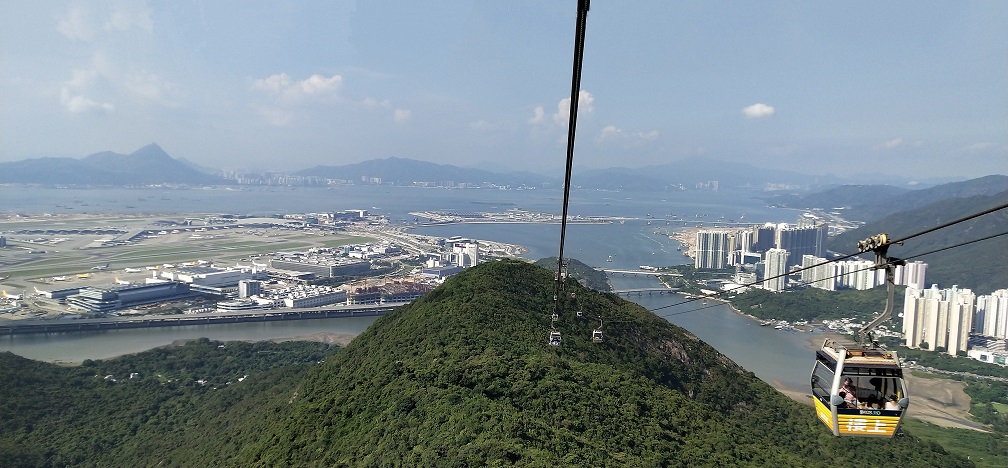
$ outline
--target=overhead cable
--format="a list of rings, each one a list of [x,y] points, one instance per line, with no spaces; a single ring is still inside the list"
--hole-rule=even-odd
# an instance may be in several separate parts
[[[655,311],[677,306],[708,298],[715,298],[732,291],[757,285],[773,279],[784,277],[807,270],[848,259],[862,254],[863,251],[845,255],[829,260],[763,279],[752,283],[744,284],[710,294],[693,297],[676,303],[658,307],[650,310]],[[1007,208],[1008,204],[1003,204],[998,206],[954,220],[896,240],[888,242],[889,245],[901,243],[906,240],[911,239],[982,216]],[[932,251],[914,255],[903,260],[911,259],[949,249],[955,248],[1008,234],[1007,232],[985,237],[957,244]]]
[[[554,315],[558,312],[562,286],[566,276],[564,269],[564,250],[569,200],[576,128],[577,115],[579,100],[587,14],[589,9],[589,0],[578,0],[577,17],[572,78],[572,87],[569,110],[565,176],[560,238],[559,243],[559,251],[556,280],[556,288],[554,306]]]

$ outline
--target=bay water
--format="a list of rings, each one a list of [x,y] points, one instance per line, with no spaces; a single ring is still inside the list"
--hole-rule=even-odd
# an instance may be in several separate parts
[[[526,190],[448,189],[380,186],[362,186],[323,188],[297,187],[217,187],[204,189],[162,188],[111,188],[91,189],[0,186],[0,214],[140,214],[169,217],[174,214],[217,213],[260,215],[363,209],[387,216],[394,224],[413,224],[411,212],[429,210],[483,211],[498,212],[514,209],[560,214],[562,207],[561,190]],[[799,212],[766,207],[752,191],[678,191],[654,193],[574,191],[571,197],[569,215],[620,217],[627,220],[608,224],[568,223],[564,255],[601,268],[635,269],[642,265],[662,266],[689,263],[670,236],[685,223],[691,226],[731,219],[754,223],[793,222]],[[374,316],[354,318],[191,326],[45,335],[0,336],[0,349],[37,360],[76,362],[86,359],[101,359],[137,352],[181,340],[207,337],[216,340],[260,340],[288,338],[323,333],[358,334],[375,320]],[[673,307],[684,298],[674,295],[632,296],[628,298],[685,328],[770,384],[795,390],[806,388],[813,355],[807,348],[812,334],[788,332],[762,326],[722,304],[699,307],[697,301]],[[460,236],[524,245],[529,259],[558,255],[560,224],[460,224],[415,227],[415,233],[445,237]],[[655,277],[616,274],[609,276],[615,289],[659,287]]]

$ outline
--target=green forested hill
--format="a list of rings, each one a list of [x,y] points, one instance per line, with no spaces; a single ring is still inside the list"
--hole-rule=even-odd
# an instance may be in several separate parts
[[[605,272],[596,269],[576,259],[567,259],[568,265],[568,273],[569,277],[575,280],[580,284],[594,290],[604,292],[608,292],[612,289]],[[558,257],[546,257],[535,262],[535,264],[548,270],[556,272],[557,264]]]
[[[911,436],[891,440],[837,439],[818,423],[811,408],[791,401],[692,335],[632,303],[569,283],[586,318],[563,311],[556,327],[564,334],[560,348],[546,345],[552,310],[553,272],[521,261],[483,264],[454,277],[427,296],[380,319],[348,347],[334,354],[315,345],[228,344],[223,348],[204,340],[176,350],[161,350],[67,369],[0,353],[0,466],[581,466],[971,466],[971,462]],[[606,341],[596,345],[589,336],[602,319]]]
[[[1008,236],[1003,236],[984,241],[945,250],[940,250],[962,243],[1005,232],[1008,228],[1008,210],[1002,210],[908,240],[903,246],[895,245],[889,249],[889,255],[899,258],[910,258],[927,263],[926,282],[948,288],[954,285],[970,289],[979,294],[988,294],[996,290],[1008,287]],[[844,253],[855,252],[857,241],[882,232],[888,233],[891,239],[900,239],[985,210],[1008,203],[1008,191],[992,196],[977,196],[944,200],[916,209],[890,215],[855,230],[845,232],[830,240],[831,249]]]
[[[812,410],[787,399],[689,333],[631,303],[570,284],[587,315],[602,316],[607,339],[601,344],[591,343],[590,332],[598,322],[563,313],[557,327],[564,335],[562,347],[546,345],[551,313],[552,272],[522,262],[498,262],[467,270],[424,298],[379,320],[341,353],[310,372],[290,405],[253,449],[254,457],[246,462],[270,465],[380,466],[723,466],[880,466],[895,463],[901,466],[969,466],[968,461],[948,455],[939,447],[908,437],[890,441],[836,440],[817,424]]]
[[[78,367],[63,367],[22,358],[9,353],[0,353],[0,467],[35,466],[195,466],[211,452],[218,463],[231,463],[238,450],[268,421],[261,412],[272,405],[274,395],[289,394],[310,366],[337,351],[319,343],[302,342],[278,343],[229,343],[224,345],[203,339],[178,347],[167,347],[107,361],[86,361]]]

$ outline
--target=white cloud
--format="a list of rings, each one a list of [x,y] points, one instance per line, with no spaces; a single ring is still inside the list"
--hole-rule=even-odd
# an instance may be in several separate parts
[[[317,74],[313,74],[312,76],[298,83],[301,92],[307,95],[311,95],[331,93],[338,91],[342,83],[342,77],[337,75],[327,78]]]
[[[893,149],[903,145],[905,141],[901,138],[895,138],[885,142],[881,144],[881,147],[887,149]]]
[[[60,102],[68,112],[75,114],[90,112],[109,112],[115,109],[111,103],[99,103],[87,97],[80,95],[73,95],[67,87],[61,90]]]
[[[109,112],[115,109],[111,103],[105,102],[99,102],[85,95],[90,93],[95,83],[100,76],[99,72],[94,69],[87,70],[79,69],[72,70],[72,77],[64,83],[60,91],[60,104],[69,112],[75,114],[90,112]]]
[[[533,112],[533,116],[528,121],[528,123],[533,124],[538,124],[544,122],[544,108],[540,105],[534,108]]]
[[[979,142],[971,145],[966,149],[969,151],[983,151],[992,148],[994,145],[990,142]]]
[[[151,101],[170,107],[178,107],[178,100],[179,90],[174,84],[163,79],[156,74],[144,71],[140,71],[132,74],[126,80],[126,86],[128,90],[136,96],[146,100]]]
[[[597,138],[599,142],[616,140],[619,139],[632,143],[638,143],[652,141],[656,140],[660,134],[658,130],[653,130],[645,132],[641,131],[630,133],[626,132],[622,129],[613,125],[608,125],[602,129]]]
[[[743,114],[747,119],[758,119],[772,117],[775,113],[775,107],[761,103],[757,103],[741,109]]]
[[[570,98],[563,98],[558,104],[557,111],[553,116],[553,120],[558,125],[567,125],[570,112]],[[589,91],[580,90],[578,100],[578,115],[591,113],[593,110],[594,97]]]
[[[404,109],[395,109],[393,113],[393,121],[397,123],[405,123],[411,119],[411,111]]]
[[[366,97],[362,102],[362,106],[366,109],[375,109],[379,108],[386,109],[391,109],[391,104],[389,100],[385,100],[379,101],[376,99],[370,97]]]
[[[70,80],[64,82],[64,85],[76,89],[82,89],[92,85],[96,80],[99,75],[98,71],[95,69],[74,69],[71,74],[72,76]]]
[[[84,96],[74,96],[65,88],[59,92],[59,103],[72,114],[82,114],[86,112],[111,112],[114,108],[111,103],[98,103],[91,99]]]
[[[109,31],[117,30],[120,31],[127,31],[134,28],[149,32],[153,31],[153,23],[151,19],[149,10],[144,9],[138,12],[132,12],[121,10],[114,11],[109,19],[104,25],[104,30]]]
[[[330,77],[314,74],[304,80],[293,81],[287,73],[273,74],[265,79],[257,79],[252,82],[252,88],[265,91],[275,95],[283,102],[289,104],[310,100],[324,98],[333,98],[338,96],[338,92],[342,85],[342,76],[334,75]]]
[[[636,136],[640,139],[646,141],[653,141],[657,139],[660,135],[659,130],[652,130],[648,132],[637,132]]]
[[[67,17],[57,22],[57,31],[69,39],[73,40],[90,41],[94,36],[94,31],[92,26],[91,26],[88,13],[82,8],[73,8],[68,12]]]
[[[285,73],[271,75],[264,79],[257,79],[252,83],[253,88],[277,93],[290,86],[290,77]]]
[[[609,125],[604,127],[600,133],[598,139],[599,141],[603,141],[612,139],[620,137],[623,135],[623,130],[613,125]]]

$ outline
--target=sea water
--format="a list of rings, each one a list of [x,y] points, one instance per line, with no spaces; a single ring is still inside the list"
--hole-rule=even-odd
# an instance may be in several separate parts
[[[118,213],[164,215],[194,213],[224,213],[244,215],[262,215],[363,209],[387,216],[392,224],[413,225],[415,211],[444,210],[499,212],[515,209],[558,214],[563,210],[561,190],[520,190],[450,189],[383,186],[355,186],[324,188],[290,187],[136,188],[65,189],[0,186],[0,213],[41,214],[105,214]],[[799,212],[766,207],[754,191],[719,192],[675,191],[654,193],[574,191],[570,198],[569,217],[599,216],[624,218],[623,222],[596,224],[571,222],[567,226],[563,255],[600,268],[635,269],[642,265],[663,266],[690,263],[671,236],[679,229],[733,220],[751,223],[793,222]],[[133,353],[179,340],[206,337],[217,340],[265,340],[321,333],[360,333],[375,318],[358,318],[121,330],[81,334],[19,335],[0,338],[0,350],[46,361],[78,361]],[[767,382],[795,389],[807,386],[812,353],[806,349],[811,334],[779,331],[732,312],[726,304],[699,309],[696,302],[675,306],[683,298],[673,295],[631,297],[631,299],[692,332]],[[445,237],[459,236],[518,244],[528,248],[527,258],[536,259],[559,254],[560,224],[459,224],[415,227],[415,233]],[[660,286],[653,277],[625,277],[615,273],[610,279],[616,289]]]

